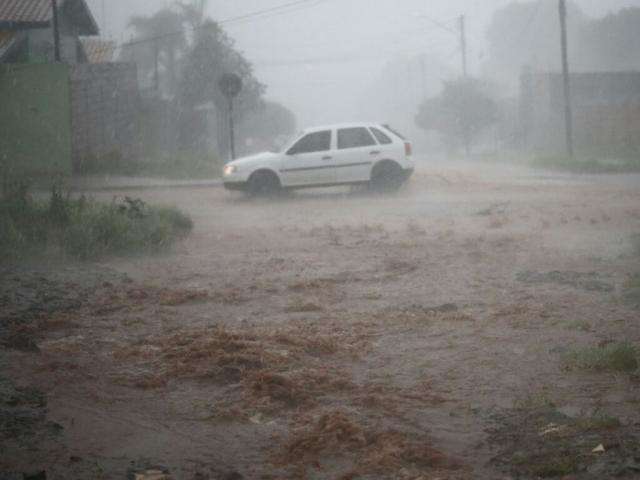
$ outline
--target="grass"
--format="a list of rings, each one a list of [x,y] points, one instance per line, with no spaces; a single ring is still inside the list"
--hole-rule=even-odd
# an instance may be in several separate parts
[[[91,260],[110,255],[126,255],[150,251],[157,251],[168,246],[191,231],[193,224],[189,217],[175,208],[150,206],[139,200],[127,198],[109,203],[101,203],[83,198],[72,199],[68,194],[64,196],[58,188],[54,188],[48,200],[34,200],[23,185],[6,191],[0,200],[0,260],[19,260],[48,251],[83,260]]]
[[[537,464],[533,466],[532,470],[535,475],[541,478],[547,478],[562,477],[576,472],[579,466],[577,458],[569,455],[559,455],[549,458],[543,459]]]
[[[637,370],[639,365],[638,360],[640,353],[638,347],[628,342],[621,342],[619,343],[612,343],[604,346],[590,347],[585,347],[571,350],[566,356],[565,360],[567,368],[603,372],[601,371],[622,372],[630,373]]]
[[[623,299],[624,303],[632,307],[640,308],[640,273],[635,273],[637,274],[632,275],[625,285],[625,289],[623,295]]]
[[[181,152],[171,155],[161,155],[135,160],[126,159],[116,152],[100,157],[88,157],[80,165],[77,173],[81,175],[108,175],[142,177],[180,179],[196,179],[217,178],[221,176],[222,162],[215,156],[185,152]]]
[[[634,255],[640,257],[640,233],[636,234],[631,237],[632,249]]]
[[[621,427],[622,424],[618,418],[606,415],[596,415],[598,416],[578,418],[576,421],[576,427],[582,431],[591,431],[612,430]]]

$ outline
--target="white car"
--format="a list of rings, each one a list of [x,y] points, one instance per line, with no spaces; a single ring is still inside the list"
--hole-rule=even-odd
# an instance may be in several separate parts
[[[327,186],[366,184],[379,191],[397,190],[405,183],[414,171],[411,143],[386,125],[358,123],[309,128],[300,134],[279,153],[267,152],[232,161],[225,166],[223,182],[227,189],[244,191],[252,195],[270,195],[286,189],[312,188]]]

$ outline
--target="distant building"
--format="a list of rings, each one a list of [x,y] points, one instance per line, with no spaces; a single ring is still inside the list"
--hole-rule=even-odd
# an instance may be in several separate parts
[[[640,72],[589,72],[585,73],[574,73],[570,75],[576,147],[595,152],[632,150],[640,148]],[[520,110],[521,140],[524,146],[535,150],[560,151],[564,148],[564,99],[562,75],[558,73],[536,73],[526,72],[521,75]]]
[[[54,61],[53,13],[51,0],[0,0],[0,63],[49,63]],[[70,64],[84,63],[87,59],[80,37],[99,35],[99,28],[85,0],[58,0],[58,18],[60,37],[61,61]]]

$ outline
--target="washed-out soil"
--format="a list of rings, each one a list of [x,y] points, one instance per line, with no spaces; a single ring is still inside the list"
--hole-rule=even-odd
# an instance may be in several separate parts
[[[195,219],[192,236],[162,256],[107,259],[98,264],[65,264],[40,259],[30,265],[2,266],[0,285],[0,478],[121,479],[152,471],[146,478],[205,479],[567,479],[640,478],[640,372],[568,368],[565,358],[574,351],[624,342],[640,347],[640,312],[631,300],[640,262],[632,240],[640,231],[640,187],[608,177],[537,176],[529,171],[463,166],[420,170],[407,189],[392,197],[337,191],[305,192],[270,201],[249,200],[215,189],[172,188],[127,193],[149,202],[178,205]]]

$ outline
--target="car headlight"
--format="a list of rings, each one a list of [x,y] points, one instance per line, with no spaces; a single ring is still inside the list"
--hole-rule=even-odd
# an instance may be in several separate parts
[[[237,172],[237,167],[232,165],[228,165],[224,167],[224,175],[227,176],[231,175]]]

